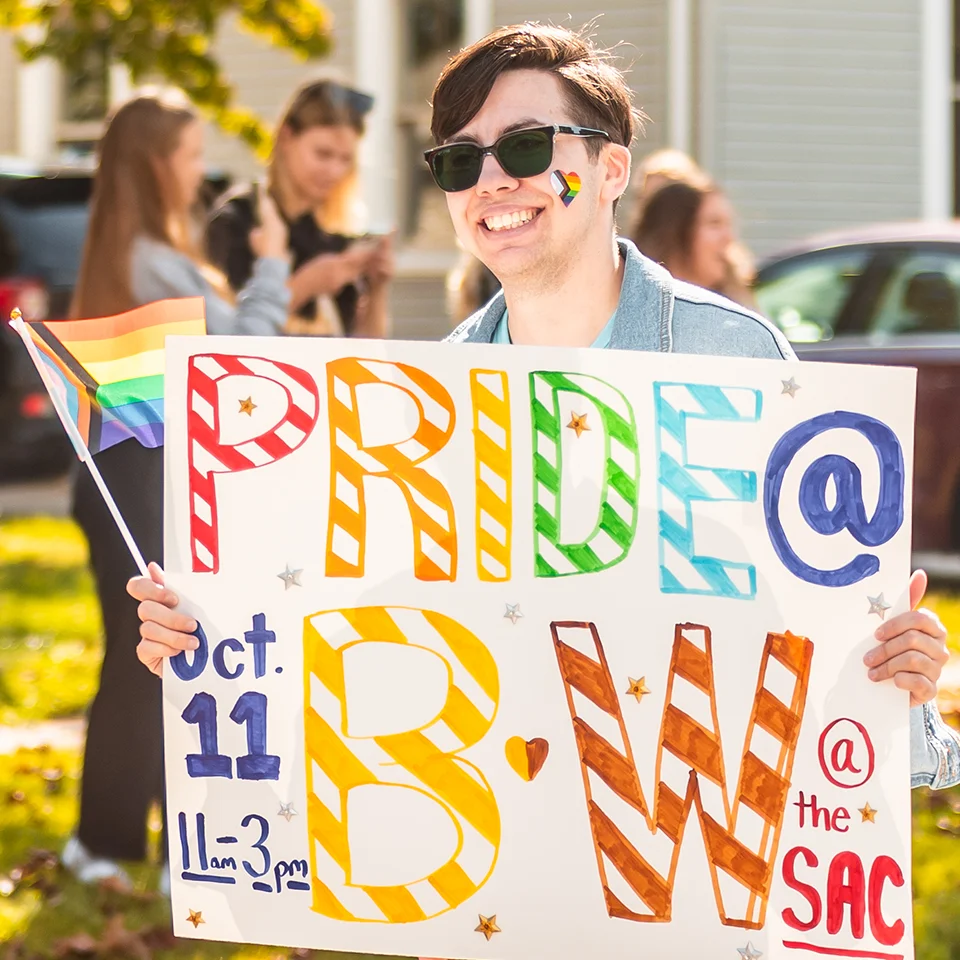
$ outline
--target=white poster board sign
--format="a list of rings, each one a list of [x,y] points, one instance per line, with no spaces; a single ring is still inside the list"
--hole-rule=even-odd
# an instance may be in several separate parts
[[[861,661],[881,620],[905,608],[909,567],[914,371],[604,351],[410,343],[209,337],[167,340],[166,566],[170,582],[203,627],[200,649],[173,660],[164,677],[166,767],[174,923],[176,935],[389,955],[500,960],[663,957],[912,957],[908,697],[890,684],[872,684]]]

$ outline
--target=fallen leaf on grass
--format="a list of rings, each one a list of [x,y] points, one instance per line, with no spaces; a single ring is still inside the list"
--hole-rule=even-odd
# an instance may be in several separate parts
[[[8,876],[0,878],[0,895],[10,896],[17,888],[22,887],[37,890],[44,898],[49,899],[59,892],[59,874],[60,864],[58,856],[50,851],[35,848],[25,862],[11,869]]]
[[[32,951],[28,950],[23,936],[17,936],[6,943],[0,955],[0,960],[41,960],[40,956]]]
[[[171,928],[168,924],[162,924],[143,928],[140,932],[140,936],[147,948],[153,951],[174,949],[177,945],[177,939],[174,935]]]
[[[82,932],[56,941],[53,946],[54,955],[59,958],[64,958],[72,955],[89,956],[98,953],[99,943],[90,933]]]
[[[142,903],[152,903],[158,899],[158,894],[152,891],[144,890],[136,890],[129,881],[117,876],[112,876],[100,880],[97,885],[99,891],[109,898],[115,898],[120,897],[126,900],[131,900]]]
[[[117,953],[140,960],[151,960],[151,952],[142,938],[140,933],[125,929],[123,915],[117,914],[107,920],[100,946],[101,954]]]
[[[58,941],[54,945],[54,956],[61,960],[74,956],[102,958],[109,956],[127,957],[131,960],[151,960],[152,949],[142,934],[152,934],[151,928],[146,928],[142,931],[132,931],[125,928],[123,915],[117,914],[108,919],[99,940],[89,933],[79,933]]]

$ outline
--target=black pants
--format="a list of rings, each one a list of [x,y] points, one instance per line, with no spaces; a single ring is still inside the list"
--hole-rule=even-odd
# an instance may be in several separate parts
[[[163,799],[161,684],[135,657],[140,629],[136,602],[124,591],[127,580],[139,572],[86,467],[80,468],[74,490],[74,516],[87,537],[105,631],[105,652],[98,691],[90,709],[81,788],[79,839],[95,855],[114,859],[143,860],[146,852],[146,819],[151,801]],[[145,559],[162,562],[163,528],[163,449],[148,449],[129,439],[95,456],[95,461]]]

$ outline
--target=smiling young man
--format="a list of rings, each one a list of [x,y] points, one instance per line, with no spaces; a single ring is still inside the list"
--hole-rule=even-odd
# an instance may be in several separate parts
[[[611,348],[794,360],[793,352],[781,334],[763,319],[707,291],[678,282],[615,233],[615,208],[629,181],[631,144],[638,120],[624,76],[582,36],[563,29],[530,24],[500,29],[457,55],[442,72],[433,97],[433,132],[438,146],[426,155],[438,185],[444,190],[459,241],[499,277],[503,290],[455,331],[450,341]],[[947,658],[944,629],[935,616],[918,608],[926,586],[926,576],[918,571],[909,583],[910,611],[890,619],[876,630],[877,645],[864,659],[872,681],[891,681],[911,694],[911,760],[913,785],[949,786],[960,781],[960,742],[943,722],[934,703],[941,669]],[[151,564],[152,578],[134,578],[127,589],[140,602],[141,636],[137,655],[153,671],[160,674],[163,659],[196,646],[193,619],[176,611],[177,596],[163,586],[160,568]]]
[[[640,121],[622,73],[582,36],[560,28],[526,25],[499,30],[453,57],[441,75],[434,91],[432,131],[438,146],[426,154],[437,184],[447,192],[448,207],[460,242],[499,278],[504,291],[454,333],[452,341],[589,346],[794,359],[787,340],[766,321],[702,289],[674,282],[662,268],[641,256],[628,241],[615,239],[615,207],[629,184],[631,144]]]

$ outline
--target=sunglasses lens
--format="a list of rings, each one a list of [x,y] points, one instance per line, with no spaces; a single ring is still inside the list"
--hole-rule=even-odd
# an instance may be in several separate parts
[[[456,192],[468,189],[476,184],[479,177],[482,161],[482,153],[476,145],[464,143],[449,145],[433,154],[431,158],[431,167],[435,180],[442,190],[449,192]]]
[[[520,131],[502,138],[498,146],[497,154],[504,171],[509,175],[516,178],[526,178],[536,176],[546,171],[552,161],[553,149],[552,131],[538,129]]]

